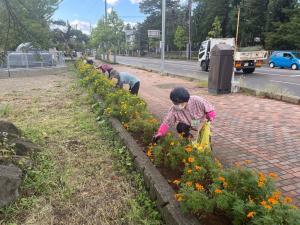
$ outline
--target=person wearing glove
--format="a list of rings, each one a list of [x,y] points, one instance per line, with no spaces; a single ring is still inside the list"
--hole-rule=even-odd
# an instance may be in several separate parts
[[[116,78],[118,81],[116,85],[116,87],[123,88],[124,83],[129,85],[129,89],[130,93],[134,95],[138,95],[139,90],[140,86],[140,80],[136,77],[133,75],[126,72],[119,72],[115,70],[111,70],[110,74],[111,76],[111,78]]]
[[[165,136],[169,129],[172,125],[177,124],[176,128],[178,133],[182,134],[186,138],[192,138],[191,130],[197,131],[201,123],[206,120],[211,121],[215,120],[216,114],[214,108],[208,101],[203,98],[199,96],[190,96],[189,92],[185,88],[181,87],[177,87],[172,90],[170,94],[170,98],[173,104],[169,110],[168,114],[165,117],[157,132],[154,136],[152,141],[157,142],[159,138]]]

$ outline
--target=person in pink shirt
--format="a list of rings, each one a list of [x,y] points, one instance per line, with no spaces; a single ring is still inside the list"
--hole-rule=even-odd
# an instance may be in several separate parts
[[[113,67],[107,64],[104,64],[100,66],[96,68],[99,69],[103,72],[101,73],[106,73],[107,72],[110,79],[110,72],[112,71]]]
[[[214,108],[211,103],[199,96],[190,96],[189,92],[185,88],[181,87],[177,87],[172,90],[170,94],[170,98],[173,104],[170,109],[168,113],[165,117],[157,132],[153,138],[153,142],[157,142],[158,139],[165,136],[171,126],[176,124],[176,128],[178,133],[183,134],[183,137],[188,138],[192,137],[191,130],[198,131],[199,127],[204,120],[213,121],[216,115]]]

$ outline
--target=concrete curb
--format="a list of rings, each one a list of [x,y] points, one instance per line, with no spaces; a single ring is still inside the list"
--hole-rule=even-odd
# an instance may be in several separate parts
[[[270,99],[286,102],[288,103],[300,105],[300,98],[296,96],[286,96],[278,94],[265,92],[266,91],[260,91],[244,87],[240,87],[239,90],[240,88],[239,92],[244,93],[251,94],[249,95],[264,97]]]
[[[114,118],[109,119],[113,127],[127,147],[134,159],[134,164],[136,168],[139,172],[143,174],[144,179],[147,190],[149,190],[150,196],[151,199],[156,202],[158,209],[167,225],[200,225],[201,223],[192,215],[186,215],[181,212],[179,204],[174,197],[175,193],[164,177],[162,176],[158,170],[152,163],[143,151],[142,147],[139,146],[135,140],[130,134],[122,125],[118,120]]]
[[[277,100],[289,103],[296,104],[300,105],[300,97],[294,96],[287,96],[279,95],[274,93],[270,93],[262,91],[258,91],[250,88],[243,87],[239,87],[239,92],[242,93],[247,93],[254,96],[258,96],[265,97],[271,99]],[[203,81],[203,79],[201,79],[186,77],[182,75],[167,73],[161,75],[167,75],[167,76],[183,78],[183,79],[191,81]],[[160,73],[160,71],[151,69],[147,69],[143,67],[135,66],[121,63],[121,65],[125,65],[129,67],[144,70],[150,72]]]

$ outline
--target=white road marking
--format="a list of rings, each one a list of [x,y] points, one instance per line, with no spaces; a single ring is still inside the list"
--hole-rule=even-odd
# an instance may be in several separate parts
[[[271,82],[282,83],[287,84],[300,86],[300,84],[291,82],[287,82],[274,80],[270,80]]]

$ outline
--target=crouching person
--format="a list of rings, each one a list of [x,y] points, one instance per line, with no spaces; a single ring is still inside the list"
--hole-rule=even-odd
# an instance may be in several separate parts
[[[170,95],[170,99],[173,104],[170,109],[163,122],[157,132],[153,137],[153,142],[157,142],[158,139],[164,136],[172,125],[176,125],[177,132],[181,134],[186,138],[193,138],[191,131],[198,131],[202,123],[206,120],[213,121],[216,115],[214,108],[208,101],[203,98],[199,96],[190,96],[189,92],[185,88],[181,87],[176,87],[171,91]]]
[[[138,94],[140,86],[140,80],[136,77],[135,76],[130,74],[126,72],[119,72],[115,70],[112,70],[110,73],[110,77],[112,78],[116,78],[118,81],[116,85],[118,87],[122,89],[124,84],[128,84],[129,86],[129,90],[131,94],[136,95]]]
[[[103,65],[97,67],[96,69],[101,70],[102,73],[107,74],[110,79],[110,74],[113,69],[113,67],[111,67],[111,66],[107,64],[103,64]]]

